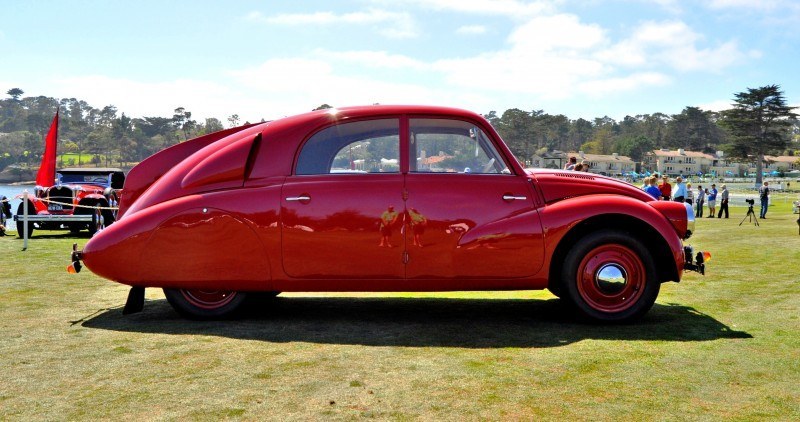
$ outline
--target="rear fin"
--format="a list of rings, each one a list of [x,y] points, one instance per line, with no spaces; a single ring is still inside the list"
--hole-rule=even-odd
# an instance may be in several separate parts
[[[149,157],[130,170],[125,180],[124,188],[119,207],[118,218],[122,216],[125,212],[146,190],[150,186],[169,170],[189,156],[212,143],[238,132],[262,123],[254,123],[212,133],[177,144],[163,150]]]

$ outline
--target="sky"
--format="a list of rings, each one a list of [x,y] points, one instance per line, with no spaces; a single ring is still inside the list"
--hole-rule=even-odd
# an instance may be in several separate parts
[[[320,105],[425,104],[452,106],[485,113],[516,108],[588,119],[657,113],[676,114],[689,105],[713,111],[729,108],[735,93],[775,83],[781,86],[790,105],[800,105],[800,2],[793,0],[539,0],[428,0],[260,1],[240,0],[34,1],[0,0],[0,96],[12,88],[22,88],[24,95],[82,99],[98,109],[111,104],[129,116],[172,116],[174,108],[183,107],[199,119],[239,114],[241,121],[269,120],[308,111]]]

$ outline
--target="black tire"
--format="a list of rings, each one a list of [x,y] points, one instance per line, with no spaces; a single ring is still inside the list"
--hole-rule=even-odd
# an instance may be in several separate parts
[[[646,313],[653,305],[660,290],[660,286],[653,257],[642,242],[628,233],[612,230],[602,230],[591,233],[580,239],[568,253],[563,263],[561,280],[564,297],[578,310],[581,315],[597,322],[616,323],[632,322]]]
[[[24,238],[24,228],[25,226],[23,221],[24,211],[24,204],[21,203],[18,207],[17,212],[17,220],[16,224],[17,232],[19,238]],[[30,222],[28,224],[28,238],[31,238],[34,230],[34,223]],[[33,203],[28,202],[28,216],[35,215]]]
[[[105,227],[103,213],[98,209],[94,209],[90,211],[92,216],[92,220],[89,224],[88,229],[90,235],[94,235],[97,232],[101,230]]]
[[[107,227],[110,225],[115,222],[116,217],[114,211],[110,210],[102,210],[102,214],[104,222],[104,226]]]
[[[558,282],[552,283],[548,286],[547,290],[552,294],[558,298],[560,299],[564,297],[564,294],[560,280]]]
[[[180,314],[185,317],[190,319],[203,320],[222,319],[232,317],[241,307],[247,298],[244,292],[229,291],[192,289],[176,289],[164,288],[163,290],[166,297],[171,306]]]

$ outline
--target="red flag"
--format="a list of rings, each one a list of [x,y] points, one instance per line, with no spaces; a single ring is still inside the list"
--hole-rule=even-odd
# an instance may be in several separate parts
[[[53,185],[55,181],[56,153],[57,145],[58,121],[59,115],[58,109],[45,140],[45,148],[41,163],[36,180],[36,185],[41,186],[48,187]]]

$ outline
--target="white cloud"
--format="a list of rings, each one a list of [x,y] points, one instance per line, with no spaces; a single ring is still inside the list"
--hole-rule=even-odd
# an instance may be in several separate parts
[[[227,86],[213,82],[185,79],[152,83],[98,75],[70,77],[53,81],[52,96],[66,98],[76,97],[84,100],[96,107],[102,107],[106,105],[113,105],[130,116],[139,117],[156,115],[161,116],[171,116],[175,108],[181,106],[192,112],[195,118],[215,117],[222,118],[236,112],[240,107],[238,94]]]
[[[716,100],[705,103],[694,105],[703,110],[719,112],[720,111],[729,109],[733,108],[732,104],[733,100]]]
[[[466,25],[459,27],[456,31],[456,33],[462,35],[480,35],[486,33],[487,31],[486,27],[482,25]]]
[[[389,38],[404,39],[418,36],[416,25],[410,14],[403,12],[393,12],[377,9],[369,9],[371,10],[339,14],[328,12],[319,12],[304,14],[281,14],[270,16],[266,16],[257,11],[249,13],[246,17],[248,21],[279,25],[329,25],[348,24],[353,25],[376,24],[383,25],[378,32]]]
[[[331,60],[340,60],[366,67],[375,68],[380,68],[424,70],[430,69],[430,65],[424,62],[403,55],[395,54],[390,54],[384,51],[347,51],[337,52],[318,49],[313,52],[316,57]]]
[[[236,83],[242,86],[254,96],[260,97],[267,107],[278,107],[286,113],[304,111],[323,103],[341,106],[350,105],[380,103],[385,104],[400,103],[447,104],[448,95],[440,91],[419,85],[394,82],[390,80],[384,80],[338,74],[330,63],[321,59],[271,59],[258,66],[230,72]]]
[[[524,2],[515,0],[494,0],[490,1],[482,0],[406,0],[406,5],[415,5],[423,8],[440,11],[451,11],[484,15],[498,15],[516,18],[524,18],[543,14],[544,13],[551,13],[555,11],[555,4],[560,3],[558,0],[544,0],[528,2]],[[382,4],[391,3],[385,0],[378,0],[373,2]]]
[[[597,25],[581,23],[576,15],[560,14],[552,16],[533,18],[526,23],[516,28],[509,37],[509,41],[514,45],[517,50],[530,50],[547,51],[564,49],[565,55],[576,50],[586,50],[597,46],[606,40],[604,30]]]
[[[792,5],[792,2],[778,0],[712,0],[708,3],[708,7],[715,9],[724,9],[728,8],[747,9],[765,11],[775,10],[788,5]]]
[[[758,57],[759,51],[743,52],[735,40],[724,40],[709,46],[706,37],[679,20],[642,23],[620,38],[598,24],[582,21],[576,14],[552,13],[553,2],[524,3],[512,0],[491,2],[435,0],[411,0],[421,8],[469,13],[494,13],[514,19],[503,48],[464,57],[449,57],[426,60],[385,50],[355,50],[335,51],[316,49],[299,56],[266,59],[260,65],[230,70],[221,81],[181,80],[152,83],[99,76],[84,76],[60,80],[55,96],[80,97],[95,105],[113,104],[132,115],[170,115],[175,107],[182,106],[198,117],[224,117],[237,112],[245,120],[269,119],[305,111],[325,102],[335,106],[380,103],[404,103],[456,105],[477,110],[506,107],[524,99],[535,103],[579,97],[592,98],[644,90],[649,87],[670,85],[679,78],[674,74],[686,72],[720,72],[733,66],[746,56]],[[416,33],[411,15],[374,9],[363,12],[337,13],[280,14],[268,17],[256,11],[247,16],[248,20],[269,25],[371,25],[388,36],[409,36]],[[456,30],[460,34],[479,34],[487,31],[483,25],[467,25]],[[153,104],[160,104],[165,109],[153,111]],[[668,5],[671,1],[651,0]]]
[[[621,92],[630,92],[648,86],[662,86],[669,83],[670,79],[667,75],[657,72],[641,72],[622,77],[614,77],[603,79],[588,81],[580,84],[580,89],[582,92],[595,97]]]
[[[667,21],[665,22],[645,22],[635,29],[630,37],[596,53],[598,59],[629,68],[666,67],[684,72],[692,71],[719,72],[741,61],[748,56],[758,55],[758,52],[743,53],[735,41],[729,41],[714,47],[702,48],[697,47],[705,39],[682,21]]]

